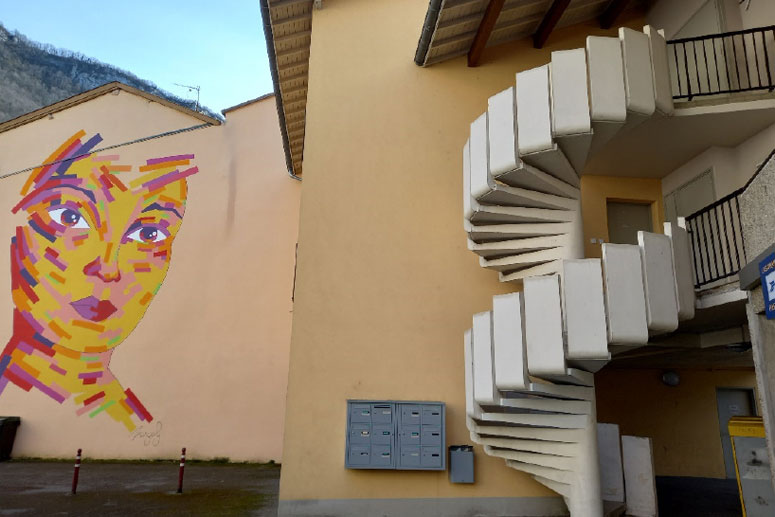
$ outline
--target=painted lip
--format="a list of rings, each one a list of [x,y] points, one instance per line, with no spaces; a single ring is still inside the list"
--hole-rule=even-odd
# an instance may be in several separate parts
[[[98,322],[103,321],[117,311],[117,309],[109,300],[99,300],[92,296],[90,296],[85,298],[75,301],[70,304],[78,313],[82,317],[91,321]]]

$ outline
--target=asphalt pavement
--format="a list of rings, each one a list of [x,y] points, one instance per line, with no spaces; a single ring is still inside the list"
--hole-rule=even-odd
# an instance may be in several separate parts
[[[187,516],[244,516],[263,517],[276,516],[280,469],[278,465],[189,463],[185,466],[183,493],[177,494],[178,462],[114,463],[85,461],[81,466],[76,496],[71,494],[73,464],[68,462],[21,461],[0,461],[0,516],[46,516],[63,515],[92,516],[172,515]]]

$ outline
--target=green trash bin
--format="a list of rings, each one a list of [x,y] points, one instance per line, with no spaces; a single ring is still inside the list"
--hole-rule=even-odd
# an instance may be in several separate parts
[[[10,459],[13,446],[17,429],[20,424],[20,417],[6,417],[0,416],[0,461],[2,461]]]

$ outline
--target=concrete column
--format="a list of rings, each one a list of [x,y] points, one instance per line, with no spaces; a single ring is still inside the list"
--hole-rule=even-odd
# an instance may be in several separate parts
[[[775,376],[775,320],[767,320],[764,314],[764,300],[759,278],[758,264],[775,250],[773,239],[775,232],[775,222],[768,209],[771,205],[772,192],[775,191],[775,159],[771,156],[754,174],[752,179],[738,199],[741,216],[740,221],[745,253],[744,259],[748,262],[739,273],[740,288],[748,292],[748,303],[746,307],[761,410],[765,427],[767,446],[771,470],[775,465],[775,435]],[[775,472],[771,472],[771,477],[775,481]]]
[[[761,285],[748,293],[749,301],[746,307],[752,346],[760,408],[760,413],[763,418],[766,434],[766,440],[771,472],[771,480],[775,491],[775,443],[773,443],[773,433],[775,429],[775,361],[775,320],[767,320],[765,315],[761,313],[764,307]]]
[[[636,517],[657,517],[658,510],[653,459],[653,452],[651,439],[646,437],[622,436],[622,452],[624,475],[626,507],[626,515]]]
[[[601,488],[597,433],[596,410],[594,401],[592,401],[590,414],[586,415],[587,421],[577,446],[576,468],[572,471],[573,481],[571,485],[571,495],[568,500],[570,515],[574,517],[602,517],[604,509]]]
[[[618,424],[602,423],[597,424],[599,452],[599,458],[601,477],[601,490],[604,501],[625,502],[623,468],[620,431]]]

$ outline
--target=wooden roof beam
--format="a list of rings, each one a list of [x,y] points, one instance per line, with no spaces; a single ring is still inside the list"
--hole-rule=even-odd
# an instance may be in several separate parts
[[[468,52],[468,58],[467,62],[469,67],[477,67],[490,35],[496,23],[505,2],[505,0],[490,0],[485,10],[484,15]]]
[[[280,36],[274,38],[275,46],[276,47],[289,42],[305,37],[311,37],[311,29],[306,29],[308,30],[304,30]]]
[[[274,27],[296,23],[311,20],[312,14],[311,12],[297,15],[282,19],[272,20],[273,26]]]
[[[554,29],[572,0],[555,0],[545,15],[533,37],[534,48],[539,49],[543,47],[551,33]]]
[[[312,4],[312,0],[275,0],[269,2],[269,8],[271,9],[287,7],[299,4]]]
[[[599,19],[600,27],[604,29],[610,29],[614,24],[616,20],[626,8],[630,0],[612,0]]]

